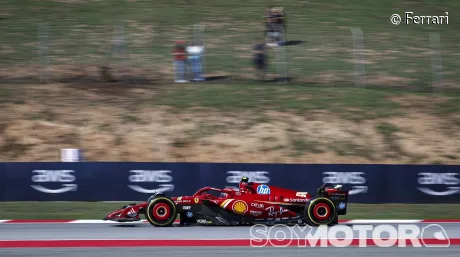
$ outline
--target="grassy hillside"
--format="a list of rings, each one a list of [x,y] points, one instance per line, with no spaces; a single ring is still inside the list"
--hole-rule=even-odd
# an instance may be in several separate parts
[[[416,88],[430,88],[432,79],[429,32],[437,32],[441,34],[442,59],[445,87],[457,87],[459,80],[459,55],[458,51],[460,23],[454,22],[459,15],[454,11],[460,9],[460,2],[453,0],[433,1],[427,0],[362,2],[358,0],[301,1],[297,0],[278,1],[254,0],[248,1],[244,0],[226,1],[222,0],[144,1],[111,0],[93,1],[51,1],[5,0],[0,13],[1,51],[0,75],[5,81],[21,78],[25,81],[37,76],[39,60],[37,48],[40,44],[39,35],[45,35],[40,28],[40,24],[48,25],[48,39],[42,39],[43,45],[48,46],[50,71],[53,79],[63,81],[74,76],[97,76],[97,65],[110,65],[118,77],[134,82],[152,80],[161,83],[171,80],[172,72],[170,51],[175,39],[191,39],[193,23],[206,25],[207,52],[206,67],[208,75],[230,75],[235,79],[247,79],[252,77],[250,57],[250,48],[254,37],[262,36],[264,11],[270,5],[283,5],[288,15],[287,40],[304,41],[302,45],[288,46],[289,75],[298,82],[312,84],[351,84],[354,65],[351,28],[361,28],[364,35],[364,60],[368,77],[365,82],[369,85],[388,87],[408,86]],[[448,11],[450,24],[438,25],[392,25],[389,20],[392,13],[403,15],[405,11],[412,11],[416,15],[443,15]],[[116,35],[123,35],[125,45],[119,48],[120,54],[112,55],[114,48],[113,42]]]

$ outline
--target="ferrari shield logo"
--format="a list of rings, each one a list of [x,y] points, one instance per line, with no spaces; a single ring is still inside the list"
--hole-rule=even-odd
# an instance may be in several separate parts
[[[199,202],[199,198],[194,198],[194,202],[197,204]]]

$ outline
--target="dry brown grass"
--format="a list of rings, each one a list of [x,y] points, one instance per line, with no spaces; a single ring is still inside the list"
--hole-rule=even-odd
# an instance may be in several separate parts
[[[31,86],[19,97],[23,102],[4,104],[0,114],[0,161],[60,161],[60,148],[82,148],[90,161],[178,161],[233,162],[298,163],[441,163],[460,164],[460,130],[452,122],[460,117],[453,115],[449,119],[415,111],[440,101],[417,96],[398,97],[394,101],[400,101],[408,111],[408,115],[370,120],[358,123],[348,120],[328,111],[312,111],[300,116],[289,112],[269,111],[260,114],[266,118],[253,122],[257,118],[245,113],[224,114],[212,109],[190,109],[172,113],[168,107],[160,107],[147,104],[155,97],[155,90],[139,87],[128,88],[102,87],[98,89],[84,88],[56,84]],[[396,131],[385,131],[378,128],[383,123]]]

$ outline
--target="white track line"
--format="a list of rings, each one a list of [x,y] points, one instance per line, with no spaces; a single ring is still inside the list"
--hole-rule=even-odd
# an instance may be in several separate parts
[[[351,220],[344,223],[351,224],[362,224],[366,223],[377,224],[384,224],[399,223],[397,224],[406,223],[420,223],[424,220],[394,220],[390,219],[386,220],[363,220],[358,219],[354,220]]]
[[[71,223],[72,224],[76,224],[74,223],[81,224],[98,224],[115,223],[119,223],[115,221],[111,221],[95,220],[73,220],[75,221],[64,222],[67,224]]]
[[[25,240],[21,239],[0,239],[0,242],[24,241],[37,241],[41,242],[60,241],[161,241],[165,240],[170,241],[196,241],[200,240],[215,241],[241,240],[248,240],[253,239],[249,237],[245,238],[244,237],[242,238],[200,238],[178,239],[147,239],[149,238],[143,239],[118,239],[114,238],[100,239],[35,239],[31,240],[29,239]]]
[[[135,224],[146,223],[149,221],[145,220],[130,222],[119,222],[113,221],[95,220],[73,220],[75,221],[64,222],[67,224],[105,224],[109,223],[126,224]],[[176,223],[180,223],[178,222],[173,222]]]
[[[424,223],[424,220],[411,220],[389,219],[376,220],[366,219],[356,219],[354,220],[342,221],[338,224],[413,224]],[[106,221],[98,219],[83,219],[81,220],[77,220],[58,222],[48,222],[53,224],[110,224],[108,223],[115,224],[113,223],[122,224],[137,224],[148,223],[148,221],[143,219],[139,221],[131,222],[126,222]],[[0,220],[0,223],[5,224],[42,224],[47,222],[8,222],[13,220]],[[460,223],[460,222],[456,221],[451,221],[448,223]],[[175,220],[174,224],[178,224],[179,222]],[[428,222],[431,223],[440,223],[440,221],[435,222]]]

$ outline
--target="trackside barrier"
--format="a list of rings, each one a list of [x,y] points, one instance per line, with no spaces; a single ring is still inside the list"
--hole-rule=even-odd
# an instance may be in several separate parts
[[[40,163],[0,163],[0,201],[137,201],[146,200],[154,191],[162,191],[173,196],[192,194],[202,186],[225,187],[235,187],[242,176],[248,176],[251,181],[295,189],[315,193],[316,189],[326,182],[343,184],[350,192],[349,202],[358,203],[460,203],[460,166],[450,165],[342,165],[302,164],[249,164],[227,163],[130,163],[126,162],[114,163],[96,162]]]

